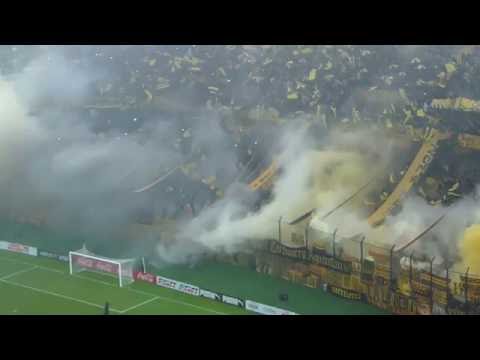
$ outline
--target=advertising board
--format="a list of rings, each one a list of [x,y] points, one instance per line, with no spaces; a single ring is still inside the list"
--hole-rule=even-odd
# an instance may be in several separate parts
[[[156,280],[156,285],[175,290],[192,295],[197,296],[199,296],[200,292],[200,288],[196,286],[186,283],[181,282],[163,277],[157,275]]]
[[[224,295],[222,297],[222,302],[232,305],[240,307],[245,307],[244,301],[237,298],[232,297]]]
[[[201,288],[199,294],[202,298],[203,297],[218,301],[222,301],[222,295],[219,294],[208,290],[202,289]]]
[[[264,315],[297,315],[296,313],[286,310],[271,306],[255,302],[250,300],[246,300],[245,304],[245,308],[250,311],[251,311]]]
[[[33,247],[16,243],[11,243],[6,241],[2,241],[1,243],[0,241],[0,249],[6,250],[12,252],[21,253],[27,255],[33,256],[37,256],[38,255],[38,251],[36,247]]]

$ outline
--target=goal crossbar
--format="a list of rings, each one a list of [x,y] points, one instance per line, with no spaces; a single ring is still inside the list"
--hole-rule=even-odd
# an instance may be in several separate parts
[[[83,271],[89,271],[98,272],[111,275],[118,277],[120,287],[121,287],[134,281],[133,274],[133,266],[136,260],[132,259],[113,259],[101,256],[94,255],[84,248],[79,251],[69,251],[69,262],[70,274],[72,274]]]

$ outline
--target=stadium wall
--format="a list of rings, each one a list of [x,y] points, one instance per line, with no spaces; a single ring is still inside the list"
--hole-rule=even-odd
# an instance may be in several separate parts
[[[362,241],[357,242],[358,251],[352,256],[354,246],[339,247],[336,254],[327,251],[327,246],[297,247],[288,246],[274,239],[269,239],[255,249],[256,271],[288,280],[308,287],[322,289],[340,297],[365,302],[395,314],[420,314],[424,315],[463,314],[480,314],[480,279],[468,274],[463,274],[432,266],[422,258],[410,258],[410,265],[405,265],[405,257],[392,251],[392,249],[378,247]],[[223,257],[224,260],[239,265],[238,256]]]

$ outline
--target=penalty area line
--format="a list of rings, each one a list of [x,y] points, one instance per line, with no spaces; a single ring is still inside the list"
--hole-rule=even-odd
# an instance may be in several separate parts
[[[33,266],[31,267],[14,272],[6,275],[0,278],[0,280],[5,280],[20,274],[28,272],[38,268],[37,266]]]
[[[98,308],[103,309],[104,309],[104,306],[76,298],[71,297],[53,292],[42,289],[35,288],[30,286],[7,280],[0,278],[0,282],[3,282],[11,285],[20,287],[45,294],[72,301],[80,303]],[[109,309],[114,312],[121,313],[121,311],[113,308]]]
[[[158,295],[154,293],[131,288],[132,287],[125,287],[124,289],[130,292],[144,295],[149,296],[153,296],[162,301],[174,303],[197,309],[206,312],[213,313],[219,315],[227,315],[226,313],[218,311],[205,307],[196,305],[169,297]],[[36,267],[41,270],[53,272],[82,279],[90,282],[102,284],[114,288],[118,288],[118,286],[113,284],[83,276],[75,274],[71,275],[68,272],[59,270],[44,266],[38,265]],[[29,262],[25,262],[12,259],[6,257],[1,259],[13,262],[20,263],[27,265],[34,265]],[[122,314],[123,312],[119,310],[116,311]],[[150,299],[145,301],[150,301]],[[95,304],[97,306],[101,305]]]
[[[146,304],[154,301],[158,299],[159,299],[158,295],[157,297],[154,297],[138,304],[130,307],[126,309],[121,311],[120,313],[123,314],[127,312],[142,306]]]
[[[225,313],[216,311],[211,309],[185,302],[176,300],[173,299],[160,296],[158,296],[158,299],[161,300],[168,302],[171,302],[184,305],[185,306],[195,308],[203,311],[208,312],[214,313],[220,315],[228,315]]]

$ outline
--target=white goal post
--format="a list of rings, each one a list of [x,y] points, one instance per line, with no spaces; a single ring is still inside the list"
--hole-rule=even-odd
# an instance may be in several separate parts
[[[121,287],[134,282],[134,268],[136,261],[135,259],[115,259],[99,256],[89,251],[84,246],[82,249],[75,251],[69,251],[69,257],[70,275],[84,271],[91,271],[109,275],[118,278],[119,286]]]

